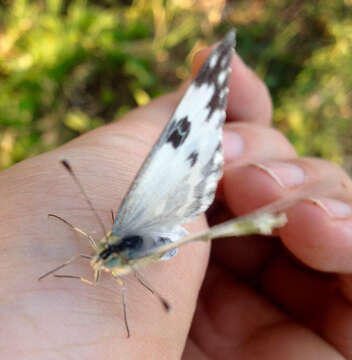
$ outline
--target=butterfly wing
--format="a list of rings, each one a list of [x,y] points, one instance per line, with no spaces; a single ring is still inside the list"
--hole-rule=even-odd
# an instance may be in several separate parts
[[[224,122],[228,90],[228,81],[235,38],[235,34],[232,30],[213,51],[200,71],[189,87],[164,130],[140,169],[125,198],[118,213],[114,224],[113,233],[121,238],[131,234],[139,234],[143,236],[156,233],[162,229],[175,229],[175,234],[181,234],[178,225],[191,220],[202,213],[209,207],[213,200],[218,181],[222,174],[223,157],[222,152],[222,126]],[[149,248],[160,245],[155,238],[144,245]]]
[[[204,231],[181,238],[171,243],[166,243],[162,244],[156,249],[151,249],[148,251],[138,254],[139,258],[149,258],[153,260],[157,259],[166,252],[167,253],[175,250],[175,248],[194,241],[209,241],[217,238],[234,237],[255,234],[268,235],[272,234],[273,230],[284,226],[288,220],[284,211],[299,202],[306,199],[311,199],[322,194],[330,193],[336,191],[336,182],[333,176],[325,176],[325,177],[299,188],[293,190],[284,197],[261,207],[249,213],[216,225]]]

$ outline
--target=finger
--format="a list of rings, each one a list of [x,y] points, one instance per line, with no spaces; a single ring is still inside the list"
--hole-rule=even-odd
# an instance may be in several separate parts
[[[239,166],[246,163],[258,161],[262,159],[277,159],[294,158],[296,157],[296,153],[292,145],[282,133],[272,128],[265,127],[260,124],[246,123],[243,122],[239,123],[229,123],[225,124],[224,129],[223,146],[224,150],[225,166],[231,165],[232,166]]]
[[[339,287],[336,276],[329,274],[311,270],[290,257],[286,254],[280,253],[266,268],[262,276],[261,288],[268,297],[277,305],[303,324],[309,327],[331,344],[335,346],[345,358],[351,358],[352,354],[352,347],[349,337],[345,334],[350,334],[352,330],[352,314],[351,299],[345,296],[344,285],[345,281],[342,280]],[[340,276],[347,279],[351,276]]]
[[[182,360],[190,360],[194,359],[201,360],[209,360],[208,356],[204,353],[203,352],[197,344],[190,338],[188,338],[186,343],[184,352],[182,356]]]
[[[247,67],[241,59],[238,54],[234,53],[231,67],[232,69],[229,85],[229,93],[227,111],[227,121],[241,121],[259,123],[265,125],[269,125],[272,120],[272,105],[270,96],[266,86],[256,75],[251,69]],[[192,70],[193,75],[196,74],[209,55],[212,49],[208,48],[197,53],[193,59]]]
[[[190,335],[193,342],[197,344],[202,353],[213,359],[257,359],[259,353],[261,359],[311,359],[315,358],[324,359],[343,359],[328,343],[324,341],[316,334],[300,325],[279,311],[263,297],[258,296],[256,292],[239,283],[227,271],[215,266],[210,267],[201,292],[198,306]]]
[[[291,160],[283,162],[269,162],[259,165],[229,170],[225,175],[224,184],[224,191],[229,205],[234,213],[241,214],[252,210],[279,197],[285,197],[293,188],[297,189],[320,179],[328,178],[334,181],[329,192],[322,194],[314,194],[318,201],[304,201],[286,210],[289,220],[287,225],[279,231],[283,243],[293,254],[306,264],[315,269],[326,271],[351,272],[351,264],[350,260],[352,249],[350,245],[351,229],[349,210],[349,202],[351,198],[351,183],[347,175],[337,166],[325,161],[308,158]]]
[[[0,343],[10,349],[17,349],[15,334],[20,330],[22,335],[21,350],[27,354],[40,352],[45,359],[52,357],[56,349],[60,349],[60,357],[109,358],[127,352],[131,358],[141,358],[144,353],[156,353],[165,358],[180,358],[191,321],[199,288],[207,265],[208,245],[196,244],[184,248],[177,257],[167,262],[153,264],[141,274],[169,302],[175,311],[167,315],[155,297],[132,279],[126,278],[127,296],[127,315],[132,337],[126,341],[122,310],[121,289],[104,273],[102,287],[90,287],[76,280],[48,278],[38,283],[36,279],[45,272],[61,264],[77,253],[90,254],[92,250],[85,238],[79,238],[64,224],[46,219],[48,213],[57,214],[94,237],[98,241],[102,238],[103,232],[73,181],[59,162],[62,158],[67,158],[108,230],[112,227],[110,209],[117,210],[137,171],[159,134],[177,100],[178,94],[161,98],[140,110],[136,110],[117,123],[93,131],[58,149],[23,162],[1,173],[0,180],[1,199],[9,206],[0,208],[0,216],[2,220],[1,262],[6,272],[1,272],[1,299],[12,306],[2,307],[0,316],[9,331],[1,338]],[[76,275],[92,279],[92,268],[84,260],[62,270],[63,274]],[[188,227],[192,231],[198,231],[206,226],[203,217]],[[33,339],[33,327],[47,334],[40,339]],[[186,278],[188,291],[184,292]]]
[[[240,165],[265,161],[269,159],[279,159],[295,158],[296,154],[292,146],[282,134],[274,129],[256,124],[244,123],[230,123],[225,125],[224,140],[224,147],[225,161],[224,176],[222,184],[226,192],[218,195],[221,204],[214,204],[215,209],[209,213],[209,220],[211,225],[224,221],[231,218],[239,213],[234,212],[234,206],[238,205],[244,207],[251,203],[251,197],[254,191],[238,191],[237,176],[234,169],[242,169]],[[237,276],[248,278],[256,274],[259,269],[266,263],[271,254],[280,243],[276,240],[269,240],[265,241],[260,237],[247,237],[244,239],[239,238],[222,239],[213,243],[213,254],[218,261],[235,271]],[[231,208],[229,209],[224,208],[224,202],[226,206]],[[258,181],[254,177],[253,182]],[[251,177],[247,180],[251,181]]]
[[[283,135],[279,131],[257,124],[253,124],[241,122],[226,123],[224,127],[223,142],[223,148],[225,164],[225,174],[227,166],[239,166],[251,162],[260,161],[261,159],[274,158],[278,159],[285,158],[292,158],[296,157],[296,153],[293,147]],[[222,185],[224,181],[220,180],[217,193],[217,198],[220,199],[223,197]]]

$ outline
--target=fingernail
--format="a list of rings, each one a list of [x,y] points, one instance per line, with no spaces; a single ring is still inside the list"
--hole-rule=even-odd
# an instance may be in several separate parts
[[[352,207],[348,204],[344,202],[338,200],[325,198],[323,199],[309,198],[307,200],[312,202],[323,210],[332,218],[338,219],[347,218],[351,216],[352,216]]]
[[[244,143],[243,139],[237,132],[230,130],[225,130],[223,136],[223,141],[224,155],[225,161],[229,161],[242,155],[244,150]]]
[[[305,176],[303,169],[296,165],[297,164],[282,162],[266,162],[264,166],[262,163],[255,163],[251,164],[263,171],[279,184],[282,187],[291,187],[303,184]]]

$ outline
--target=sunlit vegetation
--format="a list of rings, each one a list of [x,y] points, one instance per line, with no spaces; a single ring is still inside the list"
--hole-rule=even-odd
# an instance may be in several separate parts
[[[54,148],[80,134],[117,119],[132,108],[146,104],[153,98],[172,90],[188,76],[191,57],[200,47],[218,41],[229,28],[236,27],[238,32],[238,52],[267,84],[273,97],[275,125],[289,137],[300,154],[321,156],[350,168],[349,158],[352,148],[352,0],[291,1],[287,0],[250,1],[198,0],[71,1],[57,0],[36,1],[9,0],[0,2],[0,169],[23,159]]]

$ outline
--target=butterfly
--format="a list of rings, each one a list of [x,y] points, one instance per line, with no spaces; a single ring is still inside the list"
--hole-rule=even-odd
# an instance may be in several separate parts
[[[60,277],[78,278],[89,284],[98,282],[102,271],[111,273],[122,287],[125,322],[128,336],[129,332],[126,314],[125,288],[121,277],[132,272],[136,274],[139,268],[155,261],[170,259],[177,254],[177,247],[193,240],[208,240],[218,237],[238,235],[256,232],[267,234],[275,227],[284,225],[286,219],[284,214],[276,215],[269,211],[263,211],[253,215],[216,226],[199,234],[187,236],[187,232],[181,225],[194,219],[207,210],[213,201],[218,182],[222,175],[223,160],[222,147],[222,130],[226,115],[229,78],[235,43],[235,31],[231,30],[214,49],[188,88],[166,126],[144,162],[128,191],[114,220],[113,228],[98,243],[88,234],[56,215],[48,215],[58,218],[89,239],[94,251],[94,256],[77,255],[58,267],[41,276],[40,279],[56,272],[74,261],[80,256],[88,258],[94,271],[94,282],[76,276],[56,275]],[[61,161],[80,188],[98,219],[104,227],[67,160]],[[140,282],[158,297],[166,309],[170,308],[167,302],[138,275]]]

